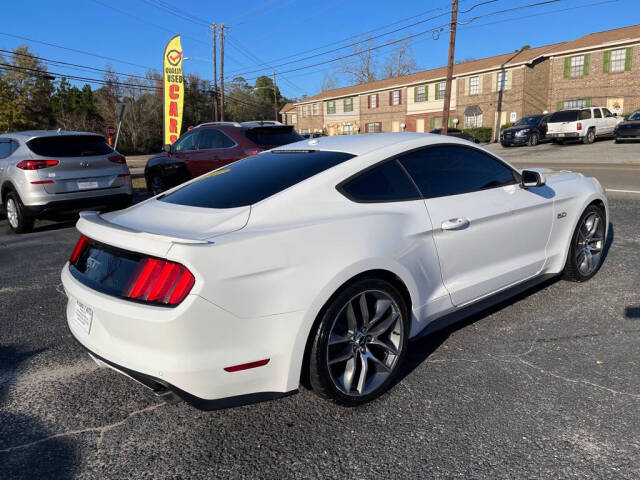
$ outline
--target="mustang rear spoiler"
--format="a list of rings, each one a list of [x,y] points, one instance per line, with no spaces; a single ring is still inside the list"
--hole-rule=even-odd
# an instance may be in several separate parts
[[[100,241],[101,238],[108,238],[109,244],[125,249],[143,252],[149,254],[160,257],[164,257],[167,253],[173,244],[212,244],[213,242],[205,240],[182,238],[140,231],[126,227],[121,226],[106,220],[97,211],[85,211],[80,213],[80,218],[76,226],[79,231],[90,238]]]

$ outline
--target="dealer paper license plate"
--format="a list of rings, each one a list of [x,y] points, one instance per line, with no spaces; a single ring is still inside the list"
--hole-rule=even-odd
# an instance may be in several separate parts
[[[78,188],[79,189],[94,189],[98,188],[98,182],[96,181],[86,181],[82,182],[77,182]]]
[[[93,314],[93,310],[89,307],[77,301],[75,312],[75,321],[78,326],[88,335],[90,331],[91,327]]]

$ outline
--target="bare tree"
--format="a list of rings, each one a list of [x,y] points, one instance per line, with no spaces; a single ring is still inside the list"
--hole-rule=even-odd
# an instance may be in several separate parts
[[[353,46],[352,51],[354,55],[348,58],[341,60],[340,71],[346,76],[349,83],[361,84],[375,81],[377,77],[377,64],[373,55],[373,48],[376,44],[371,40],[359,43]]]
[[[321,87],[321,91],[323,92],[334,89],[338,86],[338,80],[334,73],[330,73],[325,71],[323,77],[323,79]]]
[[[410,45],[408,39],[395,45],[395,49],[391,51],[384,65],[382,72],[382,78],[388,78],[397,77],[415,72],[418,68],[412,47]]]

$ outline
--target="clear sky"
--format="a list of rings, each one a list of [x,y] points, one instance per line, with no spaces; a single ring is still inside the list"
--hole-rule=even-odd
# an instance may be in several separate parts
[[[190,59],[183,65],[186,72],[194,72],[207,79],[212,77],[211,36],[204,22],[224,22],[231,27],[226,45],[225,69],[227,74],[242,73],[249,80],[274,69],[278,72],[278,83],[284,95],[296,97],[318,93],[325,73],[337,72],[340,63],[335,62],[283,73],[350,53],[350,48],[342,48],[356,37],[362,38],[382,34],[417,22],[421,23],[377,39],[378,45],[417,33],[410,41],[420,70],[443,66],[446,62],[449,35],[446,30],[438,37],[430,30],[448,23],[449,0],[360,1],[354,0],[245,0],[241,1],[171,0],[39,0],[27,1],[3,0],[1,33],[30,38],[26,40],[0,35],[0,48],[8,50],[25,43],[41,57],[100,68],[110,62],[115,72],[144,74],[146,67],[161,69],[163,46],[174,33],[181,33],[184,53]],[[480,58],[512,51],[526,44],[537,46],[576,38],[585,34],[640,23],[640,0],[561,0],[530,8],[525,7],[545,0],[460,0],[460,23],[469,22],[474,16],[483,16],[459,28],[455,59]],[[101,79],[101,72],[84,72],[50,64],[49,70]],[[92,56],[37,43],[32,40],[50,43],[98,55]],[[376,51],[377,58],[382,63],[390,46]],[[312,57],[305,60],[279,65],[302,57]],[[503,9],[514,9],[508,12],[486,15]],[[482,3],[465,14],[461,12]]]

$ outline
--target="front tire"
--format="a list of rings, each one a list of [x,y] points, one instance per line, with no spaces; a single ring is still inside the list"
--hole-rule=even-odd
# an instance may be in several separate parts
[[[4,202],[7,220],[11,229],[16,233],[25,233],[29,231],[33,228],[34,218],[27,215],[24,206],[16,192],[11,191],[6,194]]]
[[[599,207],[592,204],[585,209],[579,220],[572,237],[564,272],[564,277],[570,281],[579,282],[587,281],[595,275],[601,266],[605,242],[606,221],[605,212]]]
[[[399,291],[390,282],[375,278],[363,278],[350,285],[333,298],[325,309],[313,338],[309,361],[309,378],[311,386],[315,393],[322,397],[343,405],[352,406],[363,404],[376,398],[386,391],[397,376],[406,354],[410,324],[407,305]]]
[[[530,137],[528,143],[529,146],[537,146],[539,142],[539,138],[537,133],[533,133]]]

